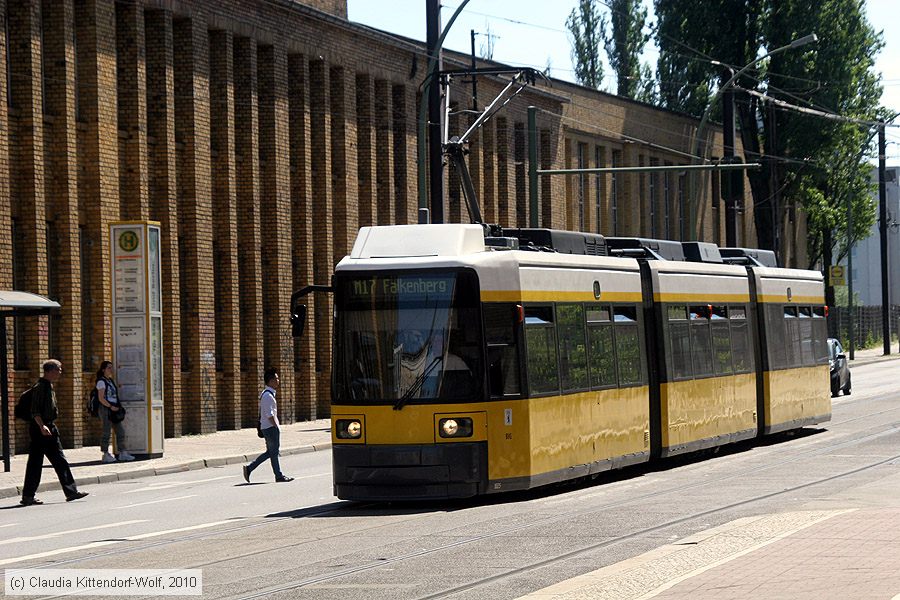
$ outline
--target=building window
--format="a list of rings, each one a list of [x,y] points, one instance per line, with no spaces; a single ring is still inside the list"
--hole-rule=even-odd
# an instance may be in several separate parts
[[[618,175],[616,172],[612,172],[611,177],[611,192],[610,196],[612,225],[612,235],[617,237],[618,233]],[[613,151],[611,157],[611,167],[615,168],[619,166],[621,162],[621,151]]]
[[[14,290],[26,290],[25,265],[25,248],[22,239],[22,227],[17,218],[13,218],[11,231],[12,239],[12,280]],[[16,317],[14,321],[14,341],[13,352],[14,370],[27,370],[29,363],[25,336],[27,328],[26,318]]]
[[[81,328],[82,332],[81,339],[81,349],[83,370],[89,371],[92,369],[91,350],[91,324],[92,284],[89,253],[91,244],[85,225],[79,225],[79,244],[81,291]]]
[[[577,207],[578,211],[577,222],[579,231],[585,231],[585,222],[584,218],[585,212],[585,202],[587,179],[587,174],[583,173],[579,173],[577,187]],[[577,152],[576,157],[578,170],[587,168],[587,144],[578,142],[577,145]]]
[[[649,174],[649,197],[650,219],[650,238],[657,238],[657,216],[656,209],[657,191],[658,183],[657,185],[658,173],[652,170]],[[659,166],[659,160],[650,158],[650,167]]]
[[[597,234],[602,233],[602,177],[600,173],[595,174],[595,210],[596,230]],[[603,166],[603,149],[599,146],[595,146],[595,165],[598,169]]]
[[[646,213],[645,212],[645,207],[648,203],[646,196],[646,173],[642,170],[637,173],[638,183],[639,213],[641,221],[644,221]],[[640,229],[641,235],[653,235],[649,233],[649,228],[646,227],[646,223],[642,223],[642,227]],[[645,160],[643,156],[639,156],[638,164],[641,168],[645,166]]]
[[[10,39],[9,18],[8,11],[4,16],[5,42],[6,72],[7,86],[6,90],[7,96],[7,106],[11,109],[14,105],[13,101],[12,72],[10,54]]]
[[[687,217],[686,212],[687,208],[686,195],[686,174],[683,172],[678,173],[677,192],[677,199],[679,210],[679,239],[683,241],[687,239],[686,231],[687,223]]]
[[[671,239],[670,223],[671,213],[671,194],[670,189],[671,175],[671,171],[665,171],[663,175],[663,202],[664,220],[663,224],[664,234],[664,239]],[[671,166],[671,162],[665,162],[666,166]]]

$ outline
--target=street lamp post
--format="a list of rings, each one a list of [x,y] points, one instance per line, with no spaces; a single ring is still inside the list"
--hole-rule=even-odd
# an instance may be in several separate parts
[[[726,116],[724,126],[725,130],[731,129],[732,133],[730,137],[731,156],[733,156],[734,146],[734,134],[733,101],[732,86],[739,77],[763,60],[783,51],[799,47],[819,41],[815,33],[793,40],[788,44],[775,49],[755,59],[732,74],[731,78],[718,87],[702,116],[698,126],[693,147],[694,161],[700,154],[700,145],[706,125],[713,107],[725,91],[730,92],[725,96],[730,105],[723,111]],[[728,231],[736,238],[736,210],[737,199],[729,199],[726,203],[726,245],[730,246],[736,243],[736,239],[728,239]],[[693,200],[690,204],[691,208],[690,220],[692,229],[692,236],[695,240],[699,238],[694,210],[695,205],[699,202],[699,192],[697,186],[693,186]],[[715,64],[724,65],[715,60]]]

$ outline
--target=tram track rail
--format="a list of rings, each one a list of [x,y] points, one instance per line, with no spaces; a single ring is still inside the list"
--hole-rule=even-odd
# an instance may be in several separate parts
[[[735,473],[727,473],[703,481],[657,489],[612,502],[572,511],[458,540],[436,547],[402,554],[270,587],[255,593],[227,596],[247,600],[345,578],[371,570],[458,548],[464,546],[565,520],[583,517],[655,498],[720,484],[729,480],[774,469],[811,457],[858,445],[897,433],[900,429],[900,421],[882,425],[878,431],[844,438],[793,453],[789,457]],[[539,561],[495,576],[472,582],[419,599],[442,597],[482,586],[563,561],[590,552],[722,512],[852,475],[900,459],[899,454],[851,470],[675,519]],[[196,540],[203,540],[227,534],[275,525],[286,520],[339,514],[348,510],[359,512],[380,508],[381,504],[336,502],[325,506],[302,509],[283,516],[264,517],[260,520],[126,547],[117,546],[48,564],[43,567],[61,568],[113,555],[120,559],[125,554],[132,554]],[[229,556],[213,561],[199,561],[182,568],[202,568],[268,553],[292,550],[308,543],[304,542],[285,544]],[[833,423],[832,427],[897,411],[900,407]],[[355,530],[369,532],[398,525],[395,521],[388,524],[383,523]],[[626,470],[648,468],[644,463]],[[414,520],[420,515],[417,510],[407,520]],[[780,443],[768,447],[779,449]],[[318,543],[328,538],[317,538]]]

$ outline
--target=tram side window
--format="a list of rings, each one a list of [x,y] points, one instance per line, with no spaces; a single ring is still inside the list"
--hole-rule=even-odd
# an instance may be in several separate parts
[[[813,366],[815,363],[813,331],[812,312],[812,308],[808,306],[799,307],[799,321],[801,357],[803,366]]]
[[[528,379],[531,394],[537,394],[559,392],[559,383],[556,335],[552,306],[530,306],[525,308],[525,329]]]
[[[518,307],[514,304],[485,304],[483,310],[486,340],[488,351],[488,372],[491,397],[501,397],[521,394],[521,389],[518,347],[516,343],[516,329],[518,314]]]
[[[674,380],[690,379],[693,374],[691,363],[690,338],[687,305],[682,305],[668,306],[666,311],[667,315],[669,354],[671,358],[671,372]]]
[[[615,340],[619,378],[619,385],[624,386],[642,383],[642,371],[641,348],[637,316],[637,308],[632,306],[614,308]]]
[[[690,330],[694,377],[700,377],[712,375],[713,371],[712,364],[712,348],[708,315],[710,310],[705,306],[692,306],[689,311],[690,315]]]
[[[617,382],[616,375],[616,361],[613,330],[610,310],[608,306],[599,307],[595,306],[589,306],[586,311],[587,330],[589,343],[590,369],[590,381],[592,389],[615,387]]]
[[[745,373],[753,370],[753,359],[750,342],[750,331],[747,319],[747,309],[743,306],[729,308],[729,318],[731,326],[731,334],[732,352],[734,368],[734,373]]]
[[[767,340],[766,340],[769,359],[769,370],[775,370],[785,368],[789,366],[787,363],[788,352],[787,347],[786,327],[782,305],[772,304],[768,304],[765,311]]]
[[[783,310],[785,331],[785,343],[786,357],[785,366],[793,368],[802,365],[802,357],[800,347],[800,325],[796,306],[785,306]]]
[[[716,306],[710,312],[710,325],[712,341],[715,375],[727,375],[733,373],[732,358],[732,352],[727,307]]]
[[[828,364],[829,360],[827,342],[827,322],[825,316],[825,307],[821,306],[817,306],[813,308],[813,321],[812,325],[813,331],[815,363],[816,365]]]
[[[587,351],[585,337],[585,328],[584,307],[580,304],[558,304],[556,308],[557,326],[560,343],[559,344],[560,361],[559,362],[562,392],[588,389]]]

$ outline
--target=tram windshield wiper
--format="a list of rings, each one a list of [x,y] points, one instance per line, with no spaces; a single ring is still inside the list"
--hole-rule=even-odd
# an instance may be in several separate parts
[[[393,406],[393,410],[401,410],[403,407],[424,384],[427,377],[436,366],[443,360],[442,356],[436,356],[432,361],[414,381],[403,395]]]

